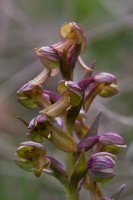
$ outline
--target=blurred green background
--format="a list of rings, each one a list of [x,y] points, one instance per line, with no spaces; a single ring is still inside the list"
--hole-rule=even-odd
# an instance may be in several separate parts
[[[42,64],[33,52],[34,47],[45,46],[56,43],[60,39],[58,31],[62,23],[73,21],[77,22],[83,29],[87,39],[87,49],[82,56],[85,62],[89,65],[91,61],[96,60],[95,74],[99,72],[106,72],[113,73],[117,78],[119,82],[119,95],[109,99],[96,98],[88,114],[88,123],[92,122],[98,110],[102,110],[101,124],[99,129],[99,133],[103,133],[107,131],[113,131],[121,134],[126,140],[128,146],[125,152],[119,155],[115,169],[116,173],[116,177],[111,181],[106,184],[100,185],[106,196],[112,194],[121,184],[126,183],[126,187],[120,199],[123,200],[129,200],[133,199],[133,193],[132,189],[133,183],[133,106],[133,0],[47,0],[0,0],[0,93],[0,200],[48,200],[52,199],[57,200],[65,200],[65,195],[62,186],[53,178],[49,177],[45,174],[39,178],[35,178],[33,174],[22,170],[16,166],[13,160],[15,158],[14,154],[20,142],[26,140],[25,133],[26,129],[16,117],[18,115],[28,121],[33,118],[37,111],[30,111],[24,108],[16,102],[16,91],[25,83],[33,78],[40,73],[43,68]],[[55,149],[50,143],[46,143],[46,146],[53,155],[61,160],[64,159],[64,155]],[[45,85],[46,89],[52,89],[59,77],[49,80]],[[75,80],[77,81],[83,77],[81,69],[77,65]],[[80,196],[84,200],[89,200],[89,193],[83,189]]]

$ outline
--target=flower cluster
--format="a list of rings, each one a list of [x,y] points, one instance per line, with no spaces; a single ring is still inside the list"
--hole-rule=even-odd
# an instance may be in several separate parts
[[[21,143],[16,153],[17,158],[15,161],[18,166],[27,171],[33,172],[36,177],[39,177],[42,173],[46,173],[55,177],[63,184],[67,192],[67,199],[78,199],[78,193],[82,186],[91,192],[91,199],[110,199],[113,197],[105,197],[100,190],[98,186],[98,182],[104,182],[111,179],[116,175],[113,169],[116,159],[116,155],[126,148],[125,141],[119,134],[112,132],[107,132],[100,135],[98,133],[98,128],[100,113],[98,113],[92,125],[88,125],[86,112],[87,113],[94,99],[99,95],[103,98],[112,97],[118,93],[118,86],[116,77],[114,75],[104,72],[94,75],[93,74],[94,63],[89,67],[84,63],[80,55],[85,50],[86,44],[86,39],[80,26],[73,22],[69,23],[64,23],[61,27],[59,32],[62,40],[55,44],[45,47],[38,47],[34,49],[34,51],[42,63],[44,67],[43,71],[39,75],[19,89],[17,93],[18,98],[18,102],[28,109],[34,109],[39,106],[39,113],[28,123],[20,118],[20,119],[27,127],[27,131],[26,135],[29,140]],[[42,144],[47,138],[55,147],[67,155],[66,168],[56,159],[47,153]],[[45,89],[45,83],[50,76],[55,76],[59,71],[63,78],[56,85],[56,93]],[[85,76],[79,82],[74,82],[74,71],[77,61],[82,68]],[[91,155],[89,158],[85,152],[90,151]],[[121,193],[122,189],[119,189],[119,194]]]

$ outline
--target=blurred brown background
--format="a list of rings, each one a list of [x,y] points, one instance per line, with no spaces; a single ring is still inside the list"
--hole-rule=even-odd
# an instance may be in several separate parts
[[[107,131],[114,131],[121,134],[126,140],[128,146],[126,151],[118,156],[119,158],[116,165],[116,177],[111,181],[101,186],[106,196],[113,193],[113,191],[123,183],[127,184],[126,188],[123,193],[121,200],[129,200],[133,199],[132,185],[133,185],[133,122],[133,0],[53,0],[0,0],[0,200],[48,200],[52,199],[57,200],[65,200],[63,187],[52,178],[44,174],[41,178],[37,179],[32,174],[22,170],[16,166],[13,160],[15,158],[14,154],[20,142],[26,140],[25,133],[26,129],[16,117],[18,115],[28,121],[33,118],[37,111],[30,111],[24,108],[16,102],[16,91],[25,83],[40,73],[43,68],[42,64],[33,52],[34,47],[45,46],[56,43],[59,39],[58,31],[61,24],[67,21],[74,21],[81,25],[87,38],[87,49],[82,56],[85,62],[89,65],[92,60],[96,60],[95,74],[103,71],[111,73],[115,75],[119,82],[119,95],[109,99],[104,99],[97,97],[88,115],[89,123],[92,122],[99,109],[103,114],[101,118],[99,132],[103,133]],[[47,144],[49,149],[56,157],[64,158],[64,154],[55,151],[54,146]],[[78,81],[82,76],[82,70],[77,65],[75,80]],[[55,87],[55,82],[51,79],[45,85],[46,89],[51,89]],[[80,199],[89,200],[88,192],[82,190]]]

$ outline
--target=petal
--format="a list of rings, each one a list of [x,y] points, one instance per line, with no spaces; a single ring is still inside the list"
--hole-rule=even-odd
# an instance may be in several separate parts
[[[111,97],[117,94],[118,93],[117,86],[118,86],[116,83],[116,87],[112,87],[111,85],[105,86],[99,94],[100,96],[104,98],[109,97]]]
[[[53,143],[56,147],[62,151],[67,152],[75,152],[76,150],[76,145],[74,139],[72,137],[62,130],[56,127],[49,123],[47,123],[46,128],[47,126],[47,130],[49,130],[49,132],[44,130],[44,134],[42,131],[42,136],[43,136]]]
[[[27,160],[15,160],[15,162],[18,166],[24,170],[32,172],[32,170],[34,166],[32,162]]]
[[[50,70],[46,68],[37,76],[37,77],[30,81],[28,82],[32,85],[39,85],[45,82],[46,82],[46,81],[49,77],[51,73],[51,70]]]
[[[95,81],[100,83],[103,82],[111,83],[116,82],[116,77],[114,75],[104,72],[97,74],[94,79],[95,79]]]
[[[82,59],[81,56],[78,56],[78,62],[83,69],[88,73],[92,72],[93,70],[86,65]]]
[[[76,24],[74,22],[73,24],[71,23],[66,22],[63,24],[62,25],[59,32],[61,37],[64,38],[68,36],[68,34],[72,31],[72,27]]]
[[[118,144],[125,144],[125,140],[118,134],[113,132],[109,132],[102,134],[99,138],[99,142],[103,144],[103,145]]]
[[[63,80],[62,80],[58,82],[56,89],[58,93],[63,94],[68,88],[67,81]]]

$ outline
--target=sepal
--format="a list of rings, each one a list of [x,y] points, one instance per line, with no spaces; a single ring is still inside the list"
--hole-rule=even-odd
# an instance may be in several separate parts
[[[103,134],[99,137],[99,141],[101,145],[102,144],[103,145],[102,150],[113,154],[117,154],[119,153],[126,148],[124,137],[123,139],[119,134],[112,132],[108,132]]]
[[[36,54],[40,59],[42,63],[47,69],[51,70],[59,66],[60,60],[60,58],[56,52],[52,47],[42,47],[40,48],[35,48],[34,51]]]
[[[83,148],[86,152],[87,151],[93,147],[93,145],[95,145],[97,143],[98,139],[99,136],[90,136],[84,139],[79,143],[77,144],[77,148],[76,155],[79,154],[79,151],[80,153]]]
[[[70,98],[68,92],[69,91],[65,91],[62,96],[58,101],[44,109],[40,111],[40,114],[44,114],[50,117],[54,118],[59,116],[65,112],[66,110],[70,105]]]

